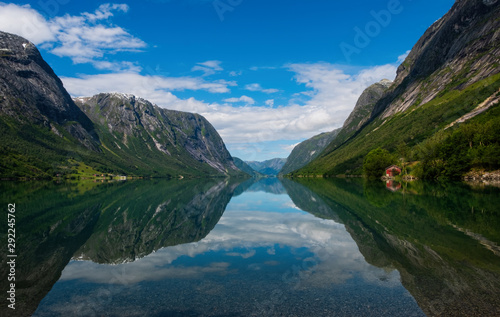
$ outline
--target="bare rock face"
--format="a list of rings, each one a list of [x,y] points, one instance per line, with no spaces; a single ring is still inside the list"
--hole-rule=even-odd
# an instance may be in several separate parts
[[[52,130],[55,134],[59,134],[56,125],[60,126],[87,148],[94,151],[99,151],[98,140],[93,130],[93,124],[87,117],[74,103],[64,88],[62,83],[42,57],[34,44],[21,37],[0,31],[0,115],[8,117],[22,124],[38,125]]]
[[[500,1],[492,0],[457,0],[449,12],[431,26],[417,42],[403,63],[398,67],[397,76],[394,82],[373,106],[371,113],[367,114],[369,107],[356,107],[340,133],[319,157],[295,174],[305,173],[309,175],[337,175],[354,172],[359,173],[363,158],[373,148],[394,146],[394,140],[389,140],[388,135],[393,136],[399,141],[416,145],[435,133],[441,124],[449,124],[458,119],[462,121],[470,119],[498,103],[498,80],[500,70]],[[359,102],[366,101],[363,95]],[[464,120],[459,119],[464,115]]]
[[[285,175],[299,169],[306,165],[320,155],[325,148],[336,138],[340,131],[340,128],[330,132],[322,133],[304,141],[299,144],[293,149],[288,158],[280,173],[281,174]]]
[[[27,177],[51,177],[62,174],[72,174],[74,166],[84,163],[100,171],[130,175],[160,177],[240,175],[239,171],[219,135],[210,123],[200,115],[162,109],[141,98],[123,94],[100,94],[90,98],[78,98],[73,100],[64,88],[62,83],[42,57],[34,44],[18,36],[0,31],[0,177],[10,178]]]
[[[344,123],[342,128],[343,132],[348,134],[358,130],[368,121],[376,103],[379,101],[392,84],[394,82],[384,79],[379,82],[372,85],[365,89],[359,98],[353,110],[349,116]]]
[[[164,109],[157,106],[144,99],[129,94],[113,93],[103,93],[87,98],[76,98],[75,102],[97,126],[103,142],[110,150],[123,153],[123,155],[133,155],[143,156],[145,151],[159,151],[168,159],[183,164],[191,165],[195,162],[207,165],[219,172],[228,175],[240,171],[235,165],[220,136],[210,123],[202,115]]]
[[[353,110],[349,116],[345,121],[341,129],[336,130],[334,137],[330,140],[331,141],[320,149],[324,153],[328,153],[336,149],[355,135],[358,130],[359,132],[370,119],[377,104],[390,90],[393,86],[393,82],[387,79],[380,80],[380,82],[373,84],[365,89],[358,99],[356,104]],[[322,155],[318,155],[314,157],[319,157]],[[312,161],[311,159],[308,163]]]
[[[393,91],[380,101],[375,108],[371,118],[377,117],[381,112],[384,118],[405,110],[412,106],[423,105],[436,97],[440,92],[456,89],[460,90],[488,77],[499,73],[500,51],[500,1],[480,0],[457,0],[449,12],[430,27],[415,45],[403,63],[399,66]]]

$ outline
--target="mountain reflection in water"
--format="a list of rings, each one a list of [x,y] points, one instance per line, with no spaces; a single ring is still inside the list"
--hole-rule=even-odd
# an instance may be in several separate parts
[[[338,179],[292,181],[269,178],[241,183],[219,179],[204,181],[139,181],[98,185],[35,183],[1,183],[3,198],[17,202],[19,239],[18,262],[24,264],[18,285],[19,315],[52,316],[345,316],[359,315],[380,316],[499,316],[500,265],[499,248],[499,191],[494,188],[474,189],[464,185],[419,183],[405,184],[396,192],[387,191],[385,183],[368,183]]]

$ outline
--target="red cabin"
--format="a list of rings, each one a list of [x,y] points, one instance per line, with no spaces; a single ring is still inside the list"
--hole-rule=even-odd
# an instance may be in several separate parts
[[[395,165],[392,165],[386,168],[386,176],[389,177],[393,177],[398,175],[401,174],[401,168]]]

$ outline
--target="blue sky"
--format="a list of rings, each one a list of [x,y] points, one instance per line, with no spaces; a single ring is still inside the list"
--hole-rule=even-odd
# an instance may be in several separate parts
[[[102,92],[118,92],[131,93],[147,99],[164,108],[201,113],[212,123],[224,140],[231,154],[246,160],[264,160],[276,157],[287,157],[294,145],[314,135],[340,127],[353,108],[358,97],[367,86],[385,78],[394,79],[397,66],[428,27],[448,11],[455,1],[449,0],[433,1],[427,0],[341,1],[311,0],[160,0],[108,2],[104,1],[41,0],[35,1],[0,2],[0,30],[21,35],[35,43],[73,97],[87,96]]]

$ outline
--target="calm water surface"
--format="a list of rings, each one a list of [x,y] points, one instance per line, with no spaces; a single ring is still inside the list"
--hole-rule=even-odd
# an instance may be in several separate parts
[[[402,186],[389,184],[341,180],[320,180],[295,182],[288,180],[265,179],[242,182],[222,180],[196,181],[143,181],[107,184],[59,184],[45,183],[3,184],[2,199],[17,201],[19,242],[18,314],[40,316],[493,316],[500,315],[499,297],[500,293],[500,191],[496,188],[475,188],[465,185],[416,183]]]

